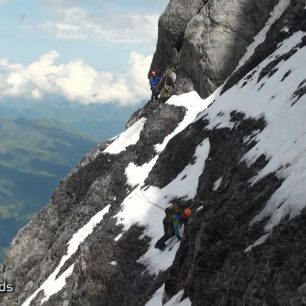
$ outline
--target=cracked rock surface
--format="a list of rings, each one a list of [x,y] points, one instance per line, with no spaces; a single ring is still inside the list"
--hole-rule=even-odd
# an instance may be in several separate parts
[[[175,67],[178,72],[177,89],[178,93],[189,91],[195,89],[204,99],[225,81],[234,69],[245,52],[247,47],[252,41],[255,35],[265,24],[273,7],[279,1],[275,0],[268,1],[262,0],[236,0],[232,1],[224,0],[192,1],[176,0],[170,2],[166,10],[159,20],[159,34],[157,48],[153,61],[152,66],[162,71],[169,67]]]

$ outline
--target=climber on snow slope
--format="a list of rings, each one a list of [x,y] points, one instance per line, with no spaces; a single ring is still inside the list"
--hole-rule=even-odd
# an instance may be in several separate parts
[[[185,231],[188,223],[188,219],[192,214],[192,212],[190,208],[181,208],[178,203],[179,202],[172,202],[171,206],[165,209],[166,216],[163,220],[164,234],[157,242],[154,247],[163,250],[166,248],[166,241],[175,235],[180,241],[181,239],[180,230],[184,224],[184,227]]]

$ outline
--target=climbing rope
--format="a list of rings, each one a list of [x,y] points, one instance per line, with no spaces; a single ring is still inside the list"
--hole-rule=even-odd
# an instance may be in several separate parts
[[[155,203],[151,201],[139,190],[139,195],[138,192],[135,193],[139,198],[146,201],[150,204],[157,207],[158,208],[164,211],[164,207],[161,206],[156,203]]]

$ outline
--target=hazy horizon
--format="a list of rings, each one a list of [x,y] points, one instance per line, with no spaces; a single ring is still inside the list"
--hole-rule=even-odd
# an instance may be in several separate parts
[[[132,0],[128,2],[121,0],[111,1],[93,1],[89,2],[79,1],[49,0],[45,1],[29,0],[26,4],[11,0],[1,0],[0,5],[0,37],[4,42],[0,52],[0,99],[7,97],[14,97],[42,99],[51,95],[57,95],[71,101],[76,101],[84,104],[113,102],[122,105],[136,104],[150,96],[146,76],[155,48],[157,37],[157,27],[158,19],[169,1],[163,0]]]

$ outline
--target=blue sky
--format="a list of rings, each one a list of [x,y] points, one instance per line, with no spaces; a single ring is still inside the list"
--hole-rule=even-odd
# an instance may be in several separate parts
[[[0,54],[0,89],[2,93],[2,97],[16,95],[40,98],[48,94],[58,94],[72,100],[85,103],[98,102],[102,103],[117,99],[119,104],[129,104],[147,93],[140,88],[143,81],[139,80],[144,74],[155,48],[157,37],[157,24],[158,18],[167,5],[168,0],[91,0],[87,1],[75,0],[0,0],[0,36],[2,43]],[[130,80],[134,81],[137,73],[137,86],[129,87]],[[79,87],[85,79],[84,93]],[[111,88],[109,95],[105,93],[107,86]],[[119,89],[126,98],[120,99]],[[76,94],[72,92],[76,87],[78,92]],[[137,95],[130,92],[139,90]],[[100,92],[103,86],[103,94]]]

